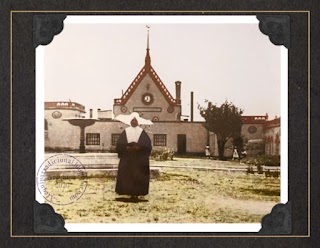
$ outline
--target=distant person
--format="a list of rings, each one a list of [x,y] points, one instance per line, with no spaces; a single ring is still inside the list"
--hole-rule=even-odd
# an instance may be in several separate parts
[[[116,186],[115,190],[117,194],[122,195],[129,195],[133,199],[138,199],[138,196],[143,196],[148,194],[149,190],[149,177],[150,173],[149,162],[149,158],[152,148],[150,139],[146,132],[140,127],[137,118],[134,117],[130,123],[131,126],[127,128],[121,133],[116,146],[117,152],[120,159],[118,170]]]
[[[241,157],[244,158],[248,155],[247,154],[246,150],[245,150],[241,152]]]
[[[208,160],[211,156],[211,154],[209,145],[208,144],[205,148],[205,155],[207,159],[208,157]]]
[[[233,159],[232,157],[233,160],[238,159],[239,159],[239,155],[237,149],[238,148],[234,148],[233,155]]]

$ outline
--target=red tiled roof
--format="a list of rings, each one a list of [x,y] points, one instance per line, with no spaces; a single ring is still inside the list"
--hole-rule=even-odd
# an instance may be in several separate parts
[[[74,102],[62,101],[58,101],[60,102],[45,102],[45,109],[62,109],[77,110],[81,112],[85,113],[85,107],[82,105],[78,103]]]
[[[149,74],[149,75],[155,83],[158,88],[163,95],[164,97],[170,105],[179,105],[181,104],[181,100],[174,99],[164,84],[151,65],[150,62],[151,61],[149,53],[149,49],[147,49],[146,61],[144,66],[138,74],[125,92],[122,96],[121,98],[115,99],[114,100],[114,104],[117,105],[124,105],[128,100],[146,75]]]
[[[267,121],[267,117],[265,116],[241,116],[243,124],[263,124]]]
[[[145,76],[148,74],[152,79],[170,105],[178,105],[182,102],[179,100],[174,99],[173,97],[160,78],[152,67],[151,65],[149,69],[144,66],[133,81],[120,99],[114,99],[114,104],[119,105],[124,105],[128,100],[134,92]]]
[[[280,118],[280,117],[273,120],[268,121],[265,123],[265,127],[267,128],[278,127],[280,126]]]

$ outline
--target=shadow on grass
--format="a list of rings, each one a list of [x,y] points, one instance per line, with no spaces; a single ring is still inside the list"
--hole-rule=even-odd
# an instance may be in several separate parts
[[[278,189],[273,190],[267,189],[249,189],[241,188],[245,191],[250,192],[254,194],[269,196],[280,196],[280,190]]]
[[[135,203],[144,202],[148,202],[148,200],[146,199],[132,198],[119,197],[114,199],[116,200],[114,201],[125,202]]]

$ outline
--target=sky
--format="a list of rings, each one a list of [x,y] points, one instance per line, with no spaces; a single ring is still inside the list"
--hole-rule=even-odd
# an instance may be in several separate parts
[[[280,46],[273,45],[267,36],[261,33],[257,24],[233,24],[157,23],[100,23],[80,24],[68,23],[66,18],[63,31],[48,45],[44,47],[44,59],[45,101],[70,101],[77,102],[85,106],[88,113],[90,108],[97,109],[112,110],[113,98],[121,98],[121,92],[126,90],[143,66],[146,53],[147,37],[147,30],[146,25],[150,25],[150,46],[151,64],[170,92],[175,97],[175,81],[181,81],[182,115],[190,116],[190,92],[194,91],[194,121],[203,121],[196,104],[205,105],[205,99],[219,105],[227,100],[244,110],[243,115],[264,115],[268,113],[270,119],[280,115]]]

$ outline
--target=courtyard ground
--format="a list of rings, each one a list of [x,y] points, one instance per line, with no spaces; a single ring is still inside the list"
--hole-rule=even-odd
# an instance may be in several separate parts
[[[56,212],[62,215],[67,223],[197,223],[260,223],[262,217],[270,212],[273,206],[280,202],[280,179],[268,177],[262,174],[248,174],[236,168],[246,168],[237,162],[208,160],[204,159],[177,158],[173,161],[150,161],[153,168],[160,168],[160,174],[150,180],[149,195],[136,202],[131,202],[127,199],[118,197],[114,191],[116,181],[114,177],[87,178],[88,185],[83,195],[74,203],[62,206],[53,205]],[[63,190],[55,186],[62,181],[50,180],[45,184],[51,192],[63,198]],[[65,190],[71,192],[75,190],[75,185],[79,185],[79,179],[62,179],[68,186]]]

